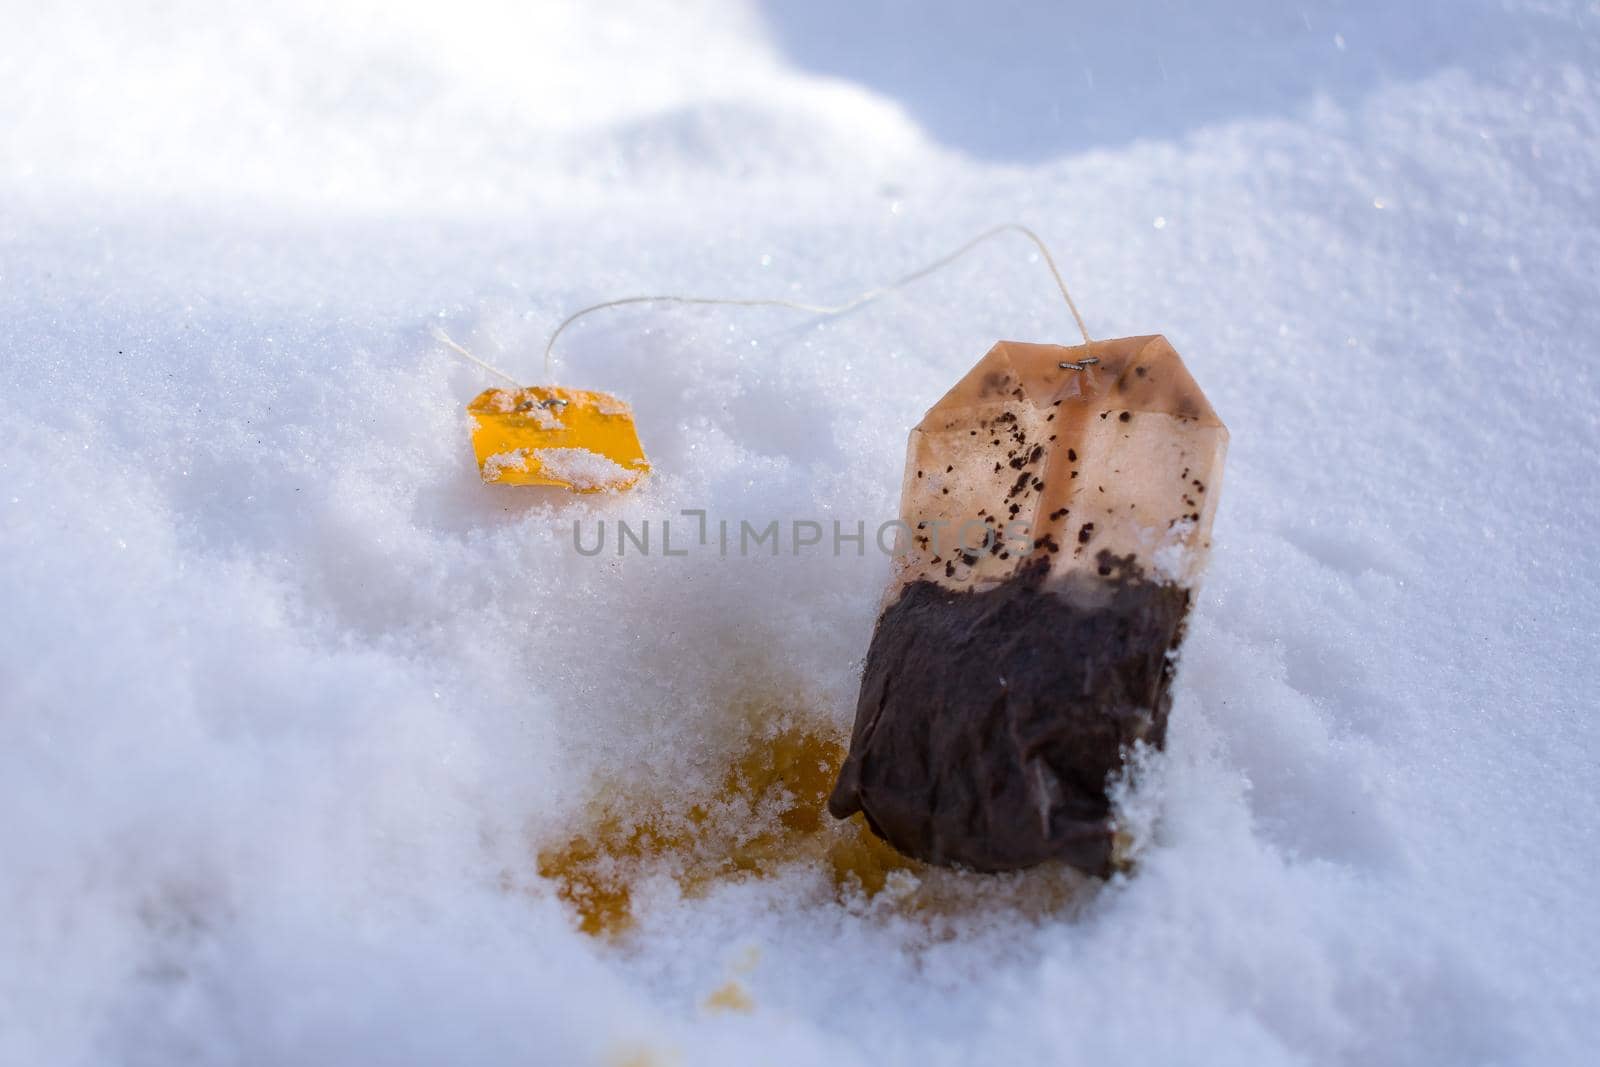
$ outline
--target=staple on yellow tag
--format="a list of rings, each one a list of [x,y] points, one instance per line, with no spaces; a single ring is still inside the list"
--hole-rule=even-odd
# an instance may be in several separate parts
[[[467,408],[473,420],[473,445],[482,479],[487,483],[565,487],[582,493],[629,489],[650,469],[639,441],[631,408],[626,402],[608,393],[552,387],[528,387],[517,389],[489,389],[477,396]]]

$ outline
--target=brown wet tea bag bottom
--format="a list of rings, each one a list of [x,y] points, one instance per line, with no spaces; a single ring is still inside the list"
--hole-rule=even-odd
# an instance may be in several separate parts
[[[1134,743],[1164,744],[1173,656],[1182,639],[1190,594],[1177,585],[1149,581],[1127,562],[1102,558],[1102,588],[1062,596],[1044,587],[1049,567],[1043,558],[997,586],[960,593],[928,581],[912,582],[878,620],[866,661],[855,738],[828,806],[841,819],[862,811],[874,831],[904,854],[933,864],[960,864],[982,871],[1017,870],[1057,858],[1093,875],[1108,876],[1115,867],[1115,829],[1107,785]]]

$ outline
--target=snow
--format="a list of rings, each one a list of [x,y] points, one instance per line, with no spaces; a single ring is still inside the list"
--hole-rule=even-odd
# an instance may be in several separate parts
[[[543,471],[580,489],[594,489],[613,488],[626,484],[638,476],[637,471],[630,471],[608,458],[584,448],[546,448],[532,451]]]
[[[1599,1034],[1595,649],[1600,633],[1600,422],[1593,267],[1600,259],[1600,14],[1561,0],[1121,7],[859,4],[198,4],[27,6],[10,13],[0,64],[0,649],[0,1063],[415,1063],[1584,1062]],[[1233,434],[1210,568],[1182,661],[1168,751],[1138,775],[1139,871],[1044,913],[1009,905],[1005,887],[953,879],[965,903],[934,919],[894,904],[907,875],[874,900],[837,894],[814,862],[685,894],[668,878],[637,886],[638,926],[614,942],[582,935],[535,858],[582,827],[596,795],[644,809],[708,788],[772,718],[844,728],[889,560],[879,552],[580,556],[573,522],[717,519],[877,523],[894,515],[907,429],[996,339],[1070,340],[1073,326],[1030,248],[998,241],[909,290],[830,322],[778,310],[626,308],[578,324],[557,347],[559,384],[612,391],[631,402],[655,472],[642,490],[597,498],[480,483],[462,408],[491,381],[431,339],[435,327],[534,385],[547,330],[587,302],[656,291],[834,301],[901,274],[1009,218],[1048,238],[1096,335],[1166,334]]]

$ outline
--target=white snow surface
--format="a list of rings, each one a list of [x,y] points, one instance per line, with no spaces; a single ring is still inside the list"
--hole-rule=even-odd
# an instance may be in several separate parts
[[[0,1064],[657,1063],[666,1064],[1583,1063],[1600,1038],[1596,649],[1600,631],[1600,350],[1600,8],[1563,0],[1075,5],[591,3],[174,3],[8,6],[0,66],[0,578]],[[813,869],[646,901],[639,928],[615,945],[585,937],[533,869],[532,848],[571,826],[597,782],[625,780],[640,798],[714,778],[737,742],[730,706],[770,699],[845,726],[889,561],[877,554],[579,556],[571,523],[673,517],[877,522],[894,514],[907,428],[997,339],[1071,342],[1072,324],[1027,245],[1000,241],[881,303],[828,322],[777,310],[627,308],[576,326],[558,348],[560,383],[628,398],[656,472],[643,490],[596,499],[480,483],[463,406],[492,381],[430,339],[435,325],[533,385],[544,335],[568,310],[599,299],[655,291],[834,300],[896,276],[1008,218],[1050,239],[1097,336],[1165,332],[1233,432],[1213,559],[1180,667],[1169,747],[1138,792],[1151,832],[1137,872],[1050,919],[973,911],[933,942],[915,921],[842,906]],[[704,998],[737,971],[754,1011],[709,1014]]]
[[[562,480],[579,489],[599,489],[623,486],[639,476],[637,470],[631,471],[605,456],[584,448],[546,448],[532,451],[542,470],[549,477]]]

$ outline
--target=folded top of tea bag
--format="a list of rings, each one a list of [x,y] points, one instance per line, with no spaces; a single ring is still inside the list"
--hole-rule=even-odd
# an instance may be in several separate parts
[[[912,544],[897,568],[897,586],[923,578],[954,589],[983,588],[1002,581],[1039,556],[1048,556],[1053,578],[1131,564],[1154,578],[1187,583],[1199,573],[1207,550],[1227,432],[1171,345],[1159,335],[1116,339],[1071,347],[1001,341],[943,397],[911,432],[900,519],[912,530]]]

